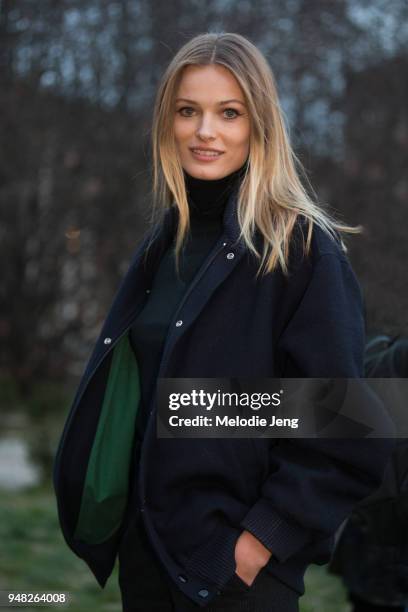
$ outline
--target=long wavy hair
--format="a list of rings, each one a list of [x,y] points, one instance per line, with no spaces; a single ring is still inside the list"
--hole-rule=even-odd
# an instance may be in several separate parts
[[[292,233],[299,216],[305,221],[306,235],[303,239],[304,253],[309,253],[314,223],[334,239],[340,239],[341,246],[346,250],[341,233],[360,233],[361,227],[352,227],[337,220],[320,204],[307,178],[304,168],[292,149],[279,100],[274,75],[265,57],[248,39],[236,33],[206,33],[194,37],[180,48],[164,72],[158,87],[153,113],[152,132],[153,178],[153,216],[155,220],[170,207],[176,205],[179,210],[175,246],[176,267],[178,271],[180,251],[190,228],[189,209],[182,167],[176,146],[173,127],[176,96],[184,68],[189,65],[205,65],[218,64],[227,68],[235,77],[241,88],[249,110],[251,133],[249,155],[238,193],[237,211],[241,239],[245,241],[247,248],[261,261],[256,275],[272,272],[280,265],[284,273],[288,274],[288,259]],[[261,254],[256,247],[254,237],[256,229],[261,233],[263,247]],[[308,194],[299,176],[304,178],[312,196]]]

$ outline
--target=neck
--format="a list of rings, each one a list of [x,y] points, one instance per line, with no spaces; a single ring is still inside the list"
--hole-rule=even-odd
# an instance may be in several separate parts
[[[224,177],[217,179],[204,179],[193,177],[183,169],[191,219],[198,219],[221,218],[226,204],[233,188],[236,187],[242,178],[246,168],[246,161],[240,168]]]

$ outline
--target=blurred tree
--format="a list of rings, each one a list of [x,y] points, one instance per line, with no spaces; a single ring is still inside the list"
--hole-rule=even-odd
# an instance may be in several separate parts
[[[343,182],[333,199],[351,221],[364,220],[365,231],[361,239],[352,242],[355,266],[365,289],[368,323],[370,330],[395,334],[408,332],[408,322],[406,316],[408,301],[406,264],[408,257],[406,230],[408,223],[408,81],[401,76],[408,73],[408,60],[405,55],[393,57],[361,70],[348,69],[346,73],[346,86],[341,106],[347,117],[344,133],[345,143],[345,156]]]
[[[351,241],[351,255],[367,291],[371,325],[405,326],[405,301],[396,306],[398,292],[403,290],[402,265],[405,255],[401,221],[406,200],[402,164],[405,146],[406,91],[403,86],[406,67],[402,59],[408,46],[408,6],[405,0],[352,0],[346,2],[287,0],[249,2],[245,0],[178,0],[174,2],[135,0],[1,0],[0,5],[0,215],[0,256],[4,262],[0,298],[0,372],[13,376],[27,395],[39,379],[62,380],[79,373],[131,254],[147,224],[151,199],[149,165],[149,140],[152,104],[157,83],[170,58],[184,42],[202,31],[237,31],[249,37],[266,55],[276,75],[283,106],[297,150],[322,200],[330,202],[347,220],[370,225],[368,236]],[[393,204],[385,219],[384,201]],[[382,258],[370,257],[380,245]]]

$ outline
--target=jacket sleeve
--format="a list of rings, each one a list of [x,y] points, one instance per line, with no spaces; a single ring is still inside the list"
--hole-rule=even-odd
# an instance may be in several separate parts
[[[279,562],[284,562],[313,541],[330,538],[355,505],[381,484],[383,473],[395,443],[393,437],[385,438],[348,439],[342,438],[303,438],[281,439],[270,449],[273,472],[264,481],[259,499],[239,524],[249,531],[267,547]],[[321,256],[314,265],[310,280],[297,308],[282,333],[278,347],[283,355],[283,377],[314,378],[354,378],[363,376],[364,324],[361,290],[346,257],[330,253]],[[390,418],[384,410],[384,431],[394,432]]]

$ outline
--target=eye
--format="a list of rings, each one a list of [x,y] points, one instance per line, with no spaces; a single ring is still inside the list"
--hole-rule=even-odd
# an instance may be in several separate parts
[[[232,108],[227,108],[222,111],[224,115],[227,120],[231,120],[241,115],[236,109]],[[195,111],[194,108],[190,107],[182,107],[176,111],[182,116],[187,117],[191,117]],[[229,116],[225,116],[225,113],[229,113]],[[231,115],[232,112],[232,117]]]
[[[193,111],[195,110],[191,107],[183,107],[179,109],[178,110],[177,112],[181,115],[186,117],[190,117],[192,115],[188,114],[183,114],[183,111],[187,110],[188,111]]]
[[[240,113],[236,110],[232,108],[228,108],[223,111],[225,113],[233,111],[231,112],[235,113],[235,115],[226,117],[228,119],[233,119],[240,115]]]

